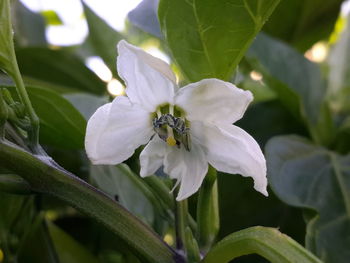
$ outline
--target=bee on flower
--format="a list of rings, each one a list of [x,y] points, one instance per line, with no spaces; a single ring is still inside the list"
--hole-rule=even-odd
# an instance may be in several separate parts
[[[122,40],[118,45],[118,53],[117,64],[118,72],[126,84],[126,96],[118,96],[111,102],[100,107],[93,115],[88,122],[85,141],[85,146],[88,157],[95,164],[106,164],[113,165],[121,163],[133,155],[136,149],[142,145],[146,145],[140,155],[141,170],[139,174],[143,177],[153,175],[162,165],[164,171],[170,178],[175,179],[180,186],[176,200],[180,201],[189,197],[199,189],[208,170],[208,164],[220,171],[254,178],[254,188],[258,191],[267,196],[266,162],[258,143],[247,133],[242,129],[232,124],[242,117],[253,97],[250,91],[245,91],[228,82],[217,79],[204,79],[181,88],[177,86],[175,76],[167,63]]]

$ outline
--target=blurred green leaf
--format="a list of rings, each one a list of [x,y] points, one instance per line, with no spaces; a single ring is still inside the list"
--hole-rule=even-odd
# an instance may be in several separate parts
[[[20,249],[18,253],[18,262],[23,263],[60,263],[57,253],[54,247],[45,221],[42,213],[35,218],[37,219],[32,222],[29,232],[26,235],[21,245]]]
[[[116,61],[117,54],[117,50],[116,46],[119,41],[124,38],[120,33],[116,31],[111,27],[102,19],[98,16],[83,2],[84,11],[88,25],[89,29],[89,36],[88,40],[92,43],[92,45],[97,55],[101,57],[112,72],[114,76],[117,76]]]
[[[9,193],[18,194],[30,194],[31,190],[29,184],[22,178],[17,175],[13,174],[0,174],[0,191]]]
[[[92,253],[81,245],[70,236],[58,227],[52,223],[48,223],[48,229],[59,258],[59,262],[79,263],[97,263],[98,261]]]
[[[315,43],[321,40],[326,40],[332,32],[337,18],[339,14],[341,4],[344,0],[282,0],[264,27],[264,31],[273,36],[283,40],[294,46],[299,50],[303,52],[310,48]]]
[[[40,139],[44,143],[62,148],[62,147],[71,149],[82,148],[84,147],[84,141],[86,122],[82,115],[65,99],[57,93],[53,91],[41,88],[33,87],[27,87],[27,90],[32,103],[40,119],[40,130],[41,134]]]
[[[317,64],[310,62],[294,49],[283,43],[264,34],[260,34],[252,45],[247,54],[248,58],[264,76],[264,80],[277,94],[282,103],[289,109],[292,114],[302,120],[309,128],[315,139],[319,142],[328,142],[332,136],[332,123],[327,113],[327,109],[324,103],[326,88],[325,82],[321,75],[321,71]]]
[[[71,104],[75,106],[84,117],[87,121],[91,117],[94,112],[101,106],[109,102],[108,96],[102,97],[86,93],[72,93],[70,94],[65,94],[64,96]]]
[[[304,138],[295,136],[282,136],[271,139],[266,147],[266,155],[268,167],[268,177],[271,188],[280,199],[290,205],[310,209],[317,212],[317,214],[310,212],[306,214],[308,223],[306,241],[307,247],[327,263],[344,263],[348,262],[350,255],[350,238],[350,155],[344,156],[338,155],[324,148],[314,145]]]
[[[148,199],[148,198],[140,188],[140,184],[135,181],[139,178],[132,179],[132,177],[137,177],[137,175],[132,172],[127,165],[123,164],[119,164],[121,165],[113,166],[106,165],[102,166],[91,166],[90,175],[93,181],[95,182],[99,189],[108,194],[111,198],[115,199],[132,213],[145,221],[152,226],[154,219],[154,211],[152,205]]]
[[[138,6],[128,13],[128,19],[132,24],[146,32],[147,32],[159,38],[162,38],[162,36],[158,19],[157,13],[159,0],[143,0]]]
[[[350,14],[347,17],[347,22],[344,31],[342,32],[338,41],[332,48],[330,52],[328,60],[329,64],[329,80],[328,84],[329,88],[329,93],[333,108],[339,112],[345,111],[350,112],[350,106],[349,102],[350,92],[350,67],[349,63],[350,59]]]
[[[74,106],[58,93],[54,91],[43,88],[35,87],[26,87],[31,102],[40,120],[40,139],[41,143],[46,144],[60,148],[76,149],[80,149],[84,147],[84,140],[86,124],[86,120],[84,118]],[[15,97],[14,89],[11,89],[12,95]]]
[[[280,0],[241,0],[233,2],[224,0],[220,1],[212,0],[180,0],[176,1],[168,0],[161,0],[159,4],[159,18],[162,31],[175,60],[188,80],[195,81],[205,78],[209,78],[216,77],[224,80],[228,80],[254,38],[266,21]]]
[[[18,49],[16,52],[18,62],[21,72],[24,76],[36,79],[75,90],[80,90],[96,94],[104,94],[106,91],[106,85],[97,75],[84,65],[83,61],[69,51],[60,49],[58,50],[53,50],[45,48],[36,48],[28,48]]]
[[[46,24],[51,25],[62,25],[63,23],[62,21],[58,15],[54,10],[45,10],[40,12],[45,19],[46,20]]]
[[[14,36],[16,41],[16,45],[21,46],[46,46],[47,44],[45,32],[45,20],[40,14],[33,12],[24,5],[23,5],[21,1],[12,1],[11,5],[13,17]]]

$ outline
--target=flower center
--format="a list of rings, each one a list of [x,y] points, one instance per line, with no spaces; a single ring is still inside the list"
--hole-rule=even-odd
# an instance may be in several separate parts
[[[153,120],[153,127],[158,136],[170,146],[176,146],[179,148],[183,145],[187,151],[190,151],[191,144],[190,139],[189,127],[186,126],[187,121],[182,115],[182,111],[178,111],[174,115],[174,105],[166,105],[158,108],[157,112],[157,116]],[[168,113],[162,113],[166,111]]]

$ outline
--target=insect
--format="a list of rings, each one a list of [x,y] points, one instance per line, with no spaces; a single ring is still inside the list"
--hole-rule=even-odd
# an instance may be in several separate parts
[[[159,136],[162,140],[166,141],[166,140],[168,136],[168,132],[166,126],[166,125],[173,129],[174,133],[174,138],[175,136],[177,146],[180,148],[181,143],[182,143],[187,151],[190,151],[191,144],[189,131],[190,129],[186,126],[185,122],[182,118],[176,117],[170,114],[165,114],[157,118],[159,119],[155,118],[153,120],[153,125],[154,129]]]

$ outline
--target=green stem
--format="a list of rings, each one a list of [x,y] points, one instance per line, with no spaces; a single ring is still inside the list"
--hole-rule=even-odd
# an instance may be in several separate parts
[[[29,140],[32,144],[33,150],[37,150],[39,141],[39,119],[36,114],[33,108],[25,87],[18,65],[15,52],[12,36],[9,36],[9,60],[11,69],[8,73],[10,74],[14,81],[16,85],[17,92],[21,101],[24,105],[30,120],[31,124],[31,129],[29,132]],[[9,27],[11,27],[10,5],[8,4],[8,0],[3,0],[6,1],[5,6],[9,21]],[[12,28],[9,28],[9,32],[12,32]]]
[[[277,229],[264,227],[252,227],[234,233],[225,238],[214,246],[208,253],[202,261],[202,263],[224,263],[229,262],[234,259],[241,256],[251,254],[257,254],[267,259],[273,263],[293,263],[297,262],[308,263],[322,263],[318,258],[304,248],[291,238],[279,232]]]
[[[186,237],[186,228],[188,224],[188,208],[187,199],[182,201],[176,202],[176,241],[177,249],[179,250],[183,249],[184,250],[186,255],[185,239]]]
[[[197,234],[200,248],[203,253],[209,250],[214,241],[219,230],[219,216],[218,199],[217,178],[216,171],[214,168],[210,167],[202,185],[200,189],[199,194],[197,206]]]
[[[59,167],[48,157],[42,157],[40,159],[8,142],[0,141],[0,166],[4,167],[16,173],[26,180],[30,185],[33,191],[54,196],[72,206],[83,213],[97,220],[108,228],[119,237],[140,257],[146,262],[180,262],[182,257],[177,254],[159,237],[148,227],[117,203],[104,194],[82,180]]]
[[[173,198],[173,196],[170,192],[170,190],[162,180],[156,176],[145,177],[144,179],[148,186],[154,191],[151,192],[155,193],[161,201],[166,207],[166,209],[171,209],[172,213],[175,209],[175,202]],[[195,232],[197,228],[197,225],[195,221],[192,216],[188,213],[188,223],[192,230],[193,231]]]

